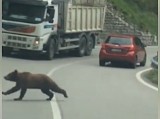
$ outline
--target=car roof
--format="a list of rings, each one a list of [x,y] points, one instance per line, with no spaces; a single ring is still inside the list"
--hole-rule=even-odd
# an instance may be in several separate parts
[[[137,35],[129,34],[111,34],[107,36],[110,37],[116,37],[125,38],[123,37],[128,38],[128,37],[131,38],[135,38],[136,36]]]

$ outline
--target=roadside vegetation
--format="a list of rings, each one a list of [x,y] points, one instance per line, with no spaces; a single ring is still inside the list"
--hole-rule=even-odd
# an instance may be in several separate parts
[[[152,33],[153,34],[157,35],[158,33],[158,0],[106,0],[110,2],[114,5],[114,8],[122,13],[123,13],[125,20],[129,23],[135,24],[140,30],[144,31],[148,31]]]
[[[151,70],[147,73],[145,74],[147,75],[145,75],[147,79],[148,79],[153,83],[157,84],[158,86],[158,70],[157,69],[153,69]]]

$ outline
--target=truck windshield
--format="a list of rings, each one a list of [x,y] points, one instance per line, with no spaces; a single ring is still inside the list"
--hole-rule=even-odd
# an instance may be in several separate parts
[[[18,3],[3,1],[2,8],[2,19],[7,20],[17,21],[31,23],[39,23],[43,21],[45,10],[45,6],[42,6],[34,5]]]

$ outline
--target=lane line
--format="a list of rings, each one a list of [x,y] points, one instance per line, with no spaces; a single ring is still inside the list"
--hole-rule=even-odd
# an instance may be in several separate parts
[[[52,110],[52,115],[53,119],[62,119],[60,110],[58,104],[56,100],[56,97],[55,94],[53,98],[50,102]],[[48,76],[52,76],[55,71],[56,73],[56,71],[61,69],[62,68],[66,67],[75,63],[77,63],[77,61],[75,62],[69,63],[62,65],[59,66],[54,68],[47,73]]]
[[[158,91],[158,88],[146,82],[141,78],[141,74],[152,69],[153,68],[148,68],[150,69],[146,69],[141,71],[137,73],[136,74],[137,80],[143,84],[144,85],[156,91]]]

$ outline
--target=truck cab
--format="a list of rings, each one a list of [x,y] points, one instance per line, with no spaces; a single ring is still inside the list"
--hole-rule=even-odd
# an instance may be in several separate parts
[[[39,51],[43,51],[44,47],[44,44],[47,44],[48,37],[49,37],[51,33],[56,35],[57,31],[57,19],[59,18],[54,17],[57,11],[55,9],[56,5],[51,4],[51,1],[28,0],[3,0],[2,9],[3,7],[2,14],[2,29],[3,39],[2,43],[3,51],[10,52],[13,50],[22,50]]]
[[[2,3],[2,54],[10,54],[12,51],[25,53],[26,52],[40,54],[45,54],[46,58],[50,60],[54,58],[54,54],[60,53],[64,51],[73,51],[74,54],[81,57],[86,55],[88,56],[91,54],[92,50],[96,44],[96,35],[103,30],[104,21],[105,15],[105,6],[102,2],[100,6],[96,3],[93,5],[89,3],[79,4],[81,3],[75,3],[70,0],[3,0]]]

